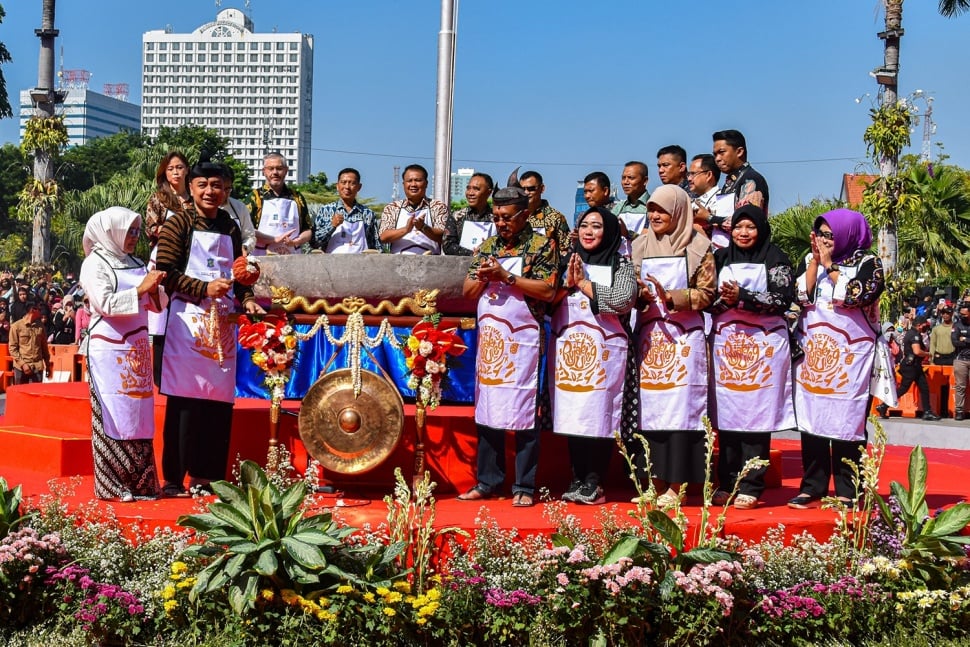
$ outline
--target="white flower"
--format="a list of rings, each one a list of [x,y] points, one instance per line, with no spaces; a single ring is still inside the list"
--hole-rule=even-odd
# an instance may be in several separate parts
[[[436,362],[432,360],[427,360],[425,367],[427,373],[432,374],[436,374],[441,372],[441,365]]]
[[[423,356],[428,358],[434,349],[433,344],[429,341],[425,340],[420,342],[418,349],[419,353]]]

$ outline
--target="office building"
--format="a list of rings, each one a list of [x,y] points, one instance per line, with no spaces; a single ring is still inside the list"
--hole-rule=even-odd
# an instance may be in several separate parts
[[[142,130],[147,135],[155,137],[163,126],[197,125],[213,129],[230,141],[230,153],[248,166],[254,188],[262,185],[263,156],[267,152],[280,152],[289,163],[288,182],[304,182],[310,172],[311,106],[313,71],[313,36],[299,33],[256,33],[251,19],[238,9],[224,9],[217,14],[215,21],[201,26],[190,34],[177,34],[167,30],[148,31],[143,36]]]
[[[93,139],[125,131],[137,133],[140,129],[140,107],[125,100],[119,96],[109,96],[90,90],[86,86],[61,89],[65,94],[65,101],[57,106],[56,113],[64,116],[64,122],[69,138],[68,147],[86,144]],[[27,120],[34,114],[34,107],[29,90],[20,91],[20,138],[23,139]]]
[[[450,198],[452,202],[459,202],[465,199],[465,191],[471,179],[475,172],[474,168],[459,168],[457,172],[451,173],[450,180]]]

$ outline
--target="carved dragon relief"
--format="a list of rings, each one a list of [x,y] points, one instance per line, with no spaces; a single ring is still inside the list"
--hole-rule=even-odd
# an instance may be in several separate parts
[[[384,300],[374,305],[357,296],[349,296],[333,304],[324,299],[319,299],[311,303],[306,297],[295,295],[290,287],[270,285],[272,303],[283,308],[287,312],[303,312],[309,314],[325,313],[329,315],[342,314],[347,315],[355,313],[374,315],[390,314],[395,316],[408,314],[419,316],[433,315],[437,313],[437,301],[438,289],[427,290],[421,289],[415,292],[413,296],[403,298],[395,304],[391,301]]]

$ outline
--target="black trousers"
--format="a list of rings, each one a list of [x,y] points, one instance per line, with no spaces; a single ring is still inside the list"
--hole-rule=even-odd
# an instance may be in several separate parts
[[[914,383],[917,387],[920,399],[920,407],[923,412],[931,412],[929,388],[923,367],[921,365],[911,367],[903,366],[900,368],[901,380],[898,389],[898,396],[906,394]]]
[[[163,433],[162,471],[164,483],[182,485],[186,474],[193,478],[205,481],[226,479],[233,407],[232,403],[174,396],[168,396]]]
[[[842,459],[846,458],[858,465],[861,461],[862,452],[868,440],[854,441],[834,440],[805,433],[801,433],[802,462],[804,471],[799,492],[816,497],[827,496],[829,480],[833,480],[836,496],[855,499],[857,494],[853,479],[854,474],[850,466],[845,464]]]
[[[162,357],[164,348],[165,336],[163,335],[156,335],[152,337],[153,380],[156,386],[161,387],[162,361]]]
[[[568,436],[567,441],[572,469],[573,479],[581,481],[587,484],[598,485],[603,481],[609,466],[615,441],[611,438],[599,438],[576,436]]]
[[[746,432],[726,432],[718,432],[718,452],[717,475],[720,489],[728,492],[732,491],[745,464],[749,459],[758,458],[769,460],[771,435],[769,432],[760,433]],[[739,483],[739,493],[759,498],[765,489],[765,475],[767,467],[749,472]]]

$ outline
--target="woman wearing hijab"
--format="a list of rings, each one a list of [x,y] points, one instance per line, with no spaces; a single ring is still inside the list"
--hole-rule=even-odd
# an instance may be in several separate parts
[[[149,199],[145,216],[145,229],[150,248],[148,269],[154,269],[156,264],[158,240],[165,220],[173,214],[183,212],[192,204],[187,185],[189,166],[187,159],[181,152],[171,151],[163,157],[157,168],[155,177],[157,190]],[[156,386],[161,383],[161,361],[166,329],[166,318],[164,313],[151,313],[149,317],[149,331],[153,346],[153,374]]]
[[[710,404],[712,423],[718,431],[719,450],[717,472],[719,487],[712,498],[715,505],[725,505],[737,483],[739,491],[734,503],[737,509],[754,509],[764,489],[765,468],[750,472],[738,483],[738,477],[748,459],[769,459],[771,432],[796,428],[792,399],[791,360],[787,323],[784,315],[794,299],[793,268],[787,255],[770,241],[770,225],[762,209],[754,205],[744,205],[733,214],[730,246],[715,251],[714,258],[718,274],[719,296],[710,309],[713,316],[711,336],[712,384],[714,396]]]
[[[789,508],[806,509],[827,494],[830,477],[834,484],[836,496],[845,504],[857,498],[852,469],[842,459],[860,463],[862,447],[867,442],[866,419],[870,404],[869,390],[879,323],[878,300],[885,286],[880,258],[871,252],[872,234],[863,214],[846,209],[836,209],[816,218],[811,235],[811,252],[800,265],[796,284],[798,301],[803,309],[796,336],[806,355],[794,367],[794,403],[802,447],[803,477],[798,495],[789,501]]]
[[[551,329],[555,339],[554,352],[550,357],[551,395],[554,433],[567,435],[573,480],[563,496],[563,500],[593,505],[603,503],[605,498],[601,483],[608,467],[614,442],[613,435],[621,426],[626,368],[629,348],[628,315],[635,303],[638,290],[632,262],[618,253],[623,238],[617,217],[604,207],[593,207],[581,216],[577,226],[578,237],[570,253],[561,265],[562,284],[556,295],[557,306],[552,318]]]
[[[111,207],[93,215],[86,225],[83,242],[86,258],[81,266],[80,281],[92,308],[92,317],[89,325],[88,366],[92,411],[92,441],[95,471],[95,494],[98,498],[125,501],[156,498],[159,492],[152,441],[154,433],[154,412],[151,355],[147,327],[147,312],[162,310],[164,294],[159,288],[165,272],[146,270],[145,264],[132,256],[140,233],[140,214],[122,207]]]
[[[715,288],[715,268],[710,241],[704,234],[693,229],[690,197],[680,186],[662,185],[650,196],[647,207],[649,231],[634,240],[632,253],[640,287],[638,300],[637,333],[639,368],[640,428],[648,443],[653,474],[657,491],[666,490],[656,501],[661,506],[670,506],[679,501],[681,484],[703,482],[705,447],[702,419],[707,413],[708,385],[707,349],[702,312],[713,300]],[[639,441],[635,439],[631,447],[642,454]]]

